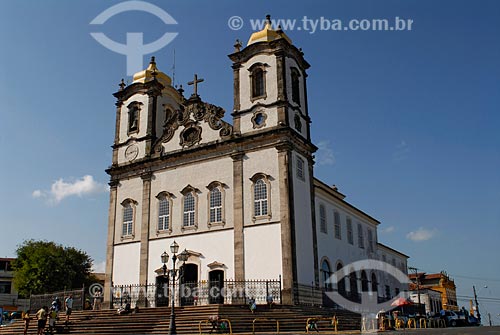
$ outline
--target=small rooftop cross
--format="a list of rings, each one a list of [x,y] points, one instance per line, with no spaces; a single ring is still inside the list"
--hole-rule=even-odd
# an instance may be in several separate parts
[[[198,96],[198,83],[200,83],[204,81],[204,79],[198,79],[198,78],[197,74],[194,74],[194,80],[189,82],[188,81],[188,85],[194,85],[194,91],[193,96]]]

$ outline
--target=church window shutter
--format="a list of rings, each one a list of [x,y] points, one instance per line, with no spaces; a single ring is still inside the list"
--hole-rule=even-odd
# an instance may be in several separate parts
[[[291,74],[292,94],[292,101],[299,105],[300,105],[300,81],[299,79],[300,75],[297,69],[293,68],[292,67]]]
[[[351,218],[348,217],[346,220],[347,230],[347,235],[348,243],[352,245],[354,244],[353,239],[353,230]]]
[[[334,232],[335,236],[337,239],[341,239],[341,221],[339,212],[335,211],[334,214]]]
[[[363,229],[361,223],[358,223],[358,227],[357,225],[358,231],[358,244],[359,248],[364,249],[364,240]]]
[[[322,204],[321,203],[319,208],[320,218],[320,228],[321,232],[326,233],[327,233],[327,226],[326,211],[325,206]]]
[[[304,181],[305,179],[304,165],[304,161],[302,158],[298,157],[297,156],[296,163],[296,172],[297,178]]]

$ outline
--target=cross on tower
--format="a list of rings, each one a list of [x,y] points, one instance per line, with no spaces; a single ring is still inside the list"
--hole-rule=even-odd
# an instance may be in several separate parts
[[[194,85],[194,91],[193,96],[198,96],[198,83],[200,83],[204,81],[204,79],[198,79],[198,78],[197,74],[194,74],[194,80],[189,82],[188,81],[188,85]]]

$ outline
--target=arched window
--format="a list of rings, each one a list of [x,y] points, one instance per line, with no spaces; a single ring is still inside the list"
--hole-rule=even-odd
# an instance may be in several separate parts
[[[251,101],[267,97],[266,96],[266,70],[267,64],[259,63],[255,63],[248,69],[250,73],[250,86],[251,90],[250,95]]]
[[[127,132],[128,134],[133,133],[135,133],[139,131],[139,114],[142,103],[135,101],[134,101],[127,106],[128,110],[128,125]]]
[[[291,74],[292,94],[292,101],[300,105],[300,82],[299,78],[300,76],[299,72],[296,68],[292,68],[291,70]]]
[[[123,206],[122,211],[122,238],[133,238],[134,234],[134,224],[135,212],[135,208],[137,204],[134,200],[126,199],[120,204]]]
[[[168,231],[172,231],[171,224],[171,211],[172,201],[171,199],[172,195],[167,192],[162,192],[155,197],[158,199],[158,218],[157,233]]]
[[[208,226],[210,227],[214,225],[225,225],[225,189],[228,186],[218,181],[213,181],[205,188],[209,189],[207,201],[208,205]]]
[[[332,288],[331,277],[332,274],[330,266],[327,260],[325,258],[322,262],[321,266],[322,280],[324,287],[324,288],[328,290]]]
[[[196,229],[198,225],[197,218],[197,206],[198,198],[197,194],[201,192],[190,185],[188,185],[180,192],[183,196],[182,200],[183,216],[183,220],[182,229]]]
[[[338,276],[338,284],[337,282],[338,293],[344,296],[346,295],[345,282],[345,278],[343,277]],[[337,266],[336,270],[338,271],[342,269],[343,267],[344,266],[340,263],[338,263]]]
[[[321,203],[319,207],[320,225],[320,231],[324,233],[327,233],[327,226],[326,211],[325,206],[322,204]]]
[[[133,227],[133,209],[130,203],[128,203],[124,206],[123,211],[123,226],[122,235],[125,236],[132,235],[133,231],[132,229]]]
[[[170,206],[168,201],[166,198],[162,198],[164,199],[159,200],[158,207],[158,230],[160,231],[169,229],[170,213]]]
[[[349,276],[350,292],[351,298],[355,301],[359,300],[358,291],[357,281],[357,277],[356,272],[352,271]]]
[[[266,182],[262,179],[258,179],[254,185],[254,212],[255,216],[263,216],[268,214],[268,204],[267,187]]]
[[[255,68],[252,72],[252,98],[263,97],[265,94],[264,70],[262,68],[258,67],[259,68]]]
[[[369,290],[368,280],[366,272],[363,269],[361,272],[361,284],[362,292],[368,292]]]
[[[219,187],[214,187],[210,192],[210,212],[209,217],[210,223],[218,223],[222,222],[222,195],[220,190]]]
[[[195,215],[196,213],[195,198],[192,193],[187,193],[184,197],[184,209],[183,222],[183,226],[186,227],[194,226],[195,224]]]
[[[263,173],[257,173],[249,179],[253,182],[252,186],[253,210],[253,221],[259,220],[266,219],[270,220],[272,216],[271,211],[271,183],[270,181],[272,177]]]
[[[378,285],[377,278],[375,273],[372,273],[371,278],[371,291],[377,293],[378,291]]]

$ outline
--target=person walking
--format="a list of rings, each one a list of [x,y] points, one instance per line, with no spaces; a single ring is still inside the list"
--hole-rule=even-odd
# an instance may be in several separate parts
[[[48,307],[44,306],[36,313],[37,321],[37,334],[39,335],[43,335],[44,333],[45,328],[47,319],[47,311]]]
[[[69,295],[65,300],[66,315],[66,319],[65,324],[68,325],[69,323],[71,313],[72,315],[73,303],[73,296],[71,295]]]
[[[256,301],[252,296],[249,300],[249,308],[253,315],[255,312],[257,307],[256,305]]]

